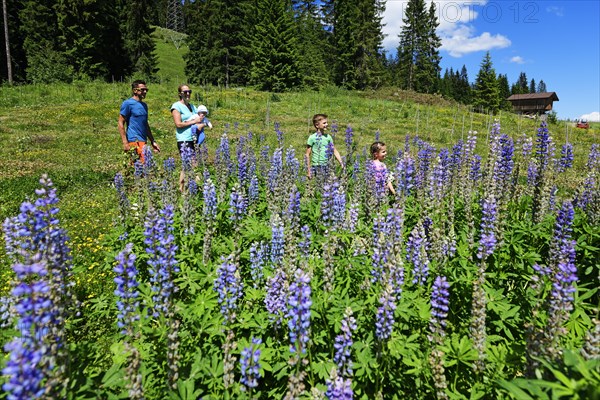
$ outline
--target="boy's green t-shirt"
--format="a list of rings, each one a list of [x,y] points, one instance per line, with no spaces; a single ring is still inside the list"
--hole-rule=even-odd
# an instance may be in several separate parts
[[[309,136],[307,142],[307,146],[311,146],[311,166],[323,166],[327,164],[327,158],[326,153],[329,143],[333,143],[332,137],[328,134],[324,134],[316,132]]]

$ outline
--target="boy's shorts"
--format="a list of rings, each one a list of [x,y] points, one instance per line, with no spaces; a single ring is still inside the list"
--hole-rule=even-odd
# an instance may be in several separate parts
[[[146,144],[146,142],[140,141],[137,141],[133,142],[128,142],[130,148],[135,148],[137,154],[141,162],[143,163],[144,161],[143,149]]]

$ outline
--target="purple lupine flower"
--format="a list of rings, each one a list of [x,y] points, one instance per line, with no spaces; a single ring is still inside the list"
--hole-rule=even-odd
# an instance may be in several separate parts
[[[178,248],[175,242],[175,238],[173,234],[174,229],[173,225],[174,211],[173,205],[168,205],[157,215],[154,211],[150,211],[146,220],[144,236],[145,236],[146,252],[149,256],[148,263],[149,267],[150,279],[152,286],[154,309],[153,316],[158,317],[167,315],[172,301],[172,294],[176,292],[177,288],[173,282],[175,274],[179,272],[178,264],[175,257]]]
[[[197,183],[194,179],[190,179],[188,185],[188,192],[191,198],[192,198],[198,194],[198,187]]]
[[[240,382],[242,385],[240,389],[243,391],[250,390],[258,386],[258,380],[260,377],[260,361],[261,351],[259,347],[262,342],[260,338],[252,338],[250,347],[245,347],[241,352],[240,360],[241,374]]]
[[[163,161],[163,167],[166,173],[170,174],[175,172],[175,160],[173,157],[169,157]]]
[[[478,252],[478,259],[484,260],[493,253],[497,245],[497,241],[495,233],[495,229],[497,218],[497,205],[494,197],[491,193],[483,202],[482,206],[481,237]]]
[[[279,147],[283,147],[283,133],[280,129],[280,124],[277,122],[274,123],[274,127],[277,137],[277,139]]]
[[[574,210],[573,205],[570,201],[565,201],[558,213],[554,227],[553,238],[550,246],[549,257],[554,263],[560,262],[561,257],[561,253],[564,247],[570,243],[572,234],[572,225],[574,218]],[[571,261],[574,263],[574,259]]]
[[[156,168],[156,163],[154,158],[153,151],[152,147],[150,146],[145,145],[142,150],[143,154],[144,160],[143,164],[144,174],[147,175]]]
[[[561,321],[556,323],[557,327],[568,320],[568,313],[573,309],[574,299],[573,295],[576,291],[574,284],[577,280],[577,269],[575,265],[575,240],[567,240],[561,247],[557,266],[552,285],[550,305],[550,314],[551,318],[559,318],[557,314],[563,314]]]
[[[293,185],[290,192],[288,206],[285,212],[285,218],[291,227],[292,230],[296,230],[299,223],[300,217],[300,193],[295,185]]]
[[[393,289],[389,283],[384,286],[383,291],[379,299],[380,306],[377,310],[376,317],[376,338],[382,341],[390,339],[395,321],[394,313],[397,306],[395,300],[395,296],[393,292]]]
[[[449,284],[445,276],[437,276],[433,284],[431,298],[431,310],[430,331],[438,338],[442,338],[445,334],[446,321],[449,309]]]
[[[558,172],[564,172],[567,168],[572,168],[573,164],[574,157],[573,152],[573,146],[571,143],[567,143],[562,146],[561,157],[558,162],[557,168]]]
[[[533,187],[536,183],[538,179],[538,173],[539,171],[536,160],[531,160],[528,165],[527,176],[527,185]]]
[[[19,214],[15,217],[6,219],[3,225],[6,244],[6,254],[11,262],[16,278],[12,293],[12,300],[17,319],[16,327],[21,335],[5,346],[5,350],[11,353],[3,372],[8,378],[3,388],[8,394],[7,398],[37,398],[40,389],[47,394],[55,394],[55,385],[62,381],[61,368],[54,369],[57,364],[67,361],[64,349],[64,325],[72,299],[70,280],[72,276],[70,249],[67,245],[68,238],[65,232],[59,225],[56,192],[50,179],[44,174],[39,182],[42,186],[35,191],[37,198],[33,203],[26,201],[21,204]]]
[[[449,166],[452,171],[459,171],[462,167],[462,159],[463,157],[465,144],[464,144],[463,140],[459,140],[453,147]]]
[[[270,256],[272,264],[275,266],[279,265],[282,261],[284,256],[284,248],[285,242],[284,227],[283,223],[281,219],[278,215],[274,215],[271,223],[271,227],[272,235],[270,247]]]
[[[283,319],[283,316],[286,315],[289,292],[289,284],[287,276],[283,269],[277,269],[274,275],[269,278],[267,284],[267,289],[265,299],[265,304],[267,311],[271,314],[271,318],[276,325],[280,325]]]
[[[409,155],[411,154],[405,152],[403,158],[398,160],[396,166],[397,183],[398,193],[406,197],[410,195],[415,185],[415,163],[414,159]]]
[[[595,190],[597,193],[596,184],[597,186],[595,175],[591,174],[586,177],[583,183],[581,192],[577,195],[576,200],[576,205],[583,210],[586,211],[588,210],[593,201]]]
[[[334,120],[333,122],[332,120],[331,130],[331,134],[334,138],[336,134],[337,134],[339,129],[338,122]]]
[[[481,179],[482,175],[481,168],[481,157],[478,155],[473,155],[471,162],[469,174],[469,177],[472,182],[477,182]]]
[[[257,243],[253,243],[250,248],[250,270],[254,288],[258,288],[260,284],[263,280],[263,270],[267,260],[267,255],[268,247],[264,242]]]
[[[527,137],[524,133],[521,140],[521,155],[523,159],[526,159],[530,157],[532,152],[533,146],[533,140],[529,137]]]
[[[195,161],[195,153],[194,148],[190,146],[184,145],[184,146],[181,151],[182,167],[183,170],[188,173],[192,171]]]
[[[540,128],[538,128],[536,142],[536,157],[538,161],[538,166],[540,171],[545,171],[548,167],[549,161],[552,156],[551,152],[552,146],[552,140],[550,136],[548,131],[546,122],[544,121],[540,123]]]
[[[244,187],[247,185],[248,177],[248,158],[246,153],[242,151],[237,155],[238,175],[238,179],[241,186]]]
[[[130,203],[127,197],[126,191],[125,191],[123,175],[120,173],[116,173],[114,180],[115,188],[117,192],[119,204],[119,209],[122,219],[126,219],[127,214],[130,207]]]
[[[284,171],[284,175],[286,182],[291,183],[296,181],[300,168],[300,164],[298,160],[295,155],[295,151],[293,147],[289,147],[286,151],[285,156],[285,162],[283,170]]]
[[[390,228],[382,217],[376,216],[373,223],[373,249],[371,275],[371,282],[376,282],[381,278],[387,263],[391,249],[387,246],[386,239],[390,234]]]
[[[248,200],[249,204],[254,204],[258,201],[259,197],[259,183],[258,178],[256,174],[252,174],[252,175],[248,189]]]
[[[5,367],[2,372],[8,378],[2,387],[8,399],[20,400],[42,398],[46,391],[46,388],[43,382],[46,377],[43,371],[42,366],[43,350],[34,346],[31,341],[24,338],[16,338],[5,345],[4,350],[10,354]]]
[[[592,143],[586,164],[588,171],[592,171],[597,168],[600,167],[600,144],[594,143],[593,145]]]
[[[353,393],[351,385],[351,380],[337,375],[334,370],[331,377],[326,381],[327,386],[327,390],[325,395],[328,400],[353,400]]]
[[[323,188],[321,204],[321,208],[320,212],[322,221],[324,226],[328,227],[332,225],[333,217],[333,201],[335,190],[334,184],[332,184],[329,180],[324,183]]]
[[[341,333],[337,335],[334,341],[334,347],[335,351],[333,361],[337,364],[339,372],[341,376],[348,377],[353,375],[352,369],[351,348],[353,344],[352,338],[352,334],[357,328],[356,320],[353,316],[352,310],[349,306],[345,311],[341,324]]]
[[[283,168],[282,149],[278,147],[274,152],[270,162],[270,167],[268,173],[268,181],[267,185],[268,189],[271,194],[275,194],[276,190],[280,183],[280,179],[283,173]]]
[[[144,167],[143,163],[139,160],[136,160],[134,163],[134,176],[137,180],[138,179],[144,176]]]
[[[348,124],[345,133],[345,142],[347,150],[347,154],[352,154],[353,150],[353,130],[351,126],[349,125]]]
[[[13,326],[14,319],[17,315],[12,301],[12,297],[8,296],[2,296],[0,299],[0,329],[5,329],[9,328]]]
[[[217,211],[217,202],[216,189],[214,185],[210,176],[209,172],[205,170],[204,174],[203,195],[204,202],[203,211],[203,219],[208,223],[212,223],[216,217]]]
[[[423,146],[418,153],[418,165],[416,178],[415,183],[416,187],[423,188],[427,181],[427,177],[429,173],[432,157],[435,150],[432,146],[425,142],[422,142]]]
[[[334,184],[334,189],[332,203],[332,220],[333,226],[337,229],[341,229],[344,223],[346,215],[346,194],[343,187],[338,184],[340,183],[336,181]]]
[[[493,177],[497,185],[499,191],[504,189],[507,185],[511,177],[514,166],[513,156],[514,150],[514,143],[512,139],[504,134],[499,136],[498,140],[499,152],[496,160],[494,164]]]
[[[300,269],[297,269],[292,283],[289,288],[288,307],[287,317],[289,318],[288,323],[290,343],[290,352],[300,355],[306,354],[306,348],[310,338],[310,317],[311,313],[310,309],[312,304],[311,297],[310,276]]]
[[[333,156],[334,152],[334,145],[332,141],[329,141],[327,145],[326,152],[325,150],[326,160],[330,161]]]
[[[375,140],[376,142],[380,141],[380,132],[378,128],[375,133]]]
[[[308,257],[310,253],[311,241],[311,233],[310,229],[307,225],[303,225],[301,229],[301,239],[298,243],[298,247],[300,248],[301,255],[305,258],[309,258]]]
[[[140,319],[139,308],[139,296],[137,276],[138,271],[135,266],[136,255],[132,251],[133,247],[133,243],[128,243],[123,250],[115,258],[118,264],[113,268],[116,275],[114,279],[116,286],[114,293],[118,298],[117,303],[118,314],[117,317],[117,326],[121,329],[121,333],[125,335],[132,335],[134,331],[134,323]]]
[[[270,155],[270,148],[268,145],[264,145],[261,149],[260,154],[260,162],[259,166],[260,176],[264,177],[267,176],[270,165],[271,165],[270,160],[269,153]],[[264,142],[264,136],[261,135],[261,142]]]
[[[239,273],[237,264],[232,260],[234,259],[230,256],[226,258],[222,257],[221,262],[217,270],[217,277],[214,282],[213,288],[218,294],[218,302],[221,307],[221,313],[224,318],[224,324],[226,325],[234,321],[236,316],[235,313],[238,307],[237,302],[242,296],[243,292],[243,284]]]
[[[348,212],[347,219],[345,225],[345,229],[347,229],[350,233],[354,233],[355,232],[359,217],[359,203],[355,201],[350,204]]]
[[[429,272],[429,261],[426,250],[427,246],[427,241],[424,227],[422,222],[419,222],[413,229],[410,234],[406,249],[406,260],[413,265],[413,284],[419,283],[418,284],[422,285],[426,282]]]
[[[227,171],[228,174],[233,174],[234,167],[231,158],[229,141],[226,133],[224,133],[221,138],[219,147],[217,148],[216,155],[216,162],[217,166],[221,168],[223,171]]]
[[[438,162],[434,165],[432,173],[430,179],[430,195],[439,201],[443,196],[450,179],[449,168],[450,161],[448,149],[443,148],[438,155]]]
[[[230,194],[229,211],[231,220],[238,223],[243,219],[247,211],[248,206],[248,202],[242,190],[237,183],[232,190]]]

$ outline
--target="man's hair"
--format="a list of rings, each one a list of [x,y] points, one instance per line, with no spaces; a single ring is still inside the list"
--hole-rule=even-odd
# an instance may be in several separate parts
[[[131,85],[133,90],[140,86],[141,85],[146,85],[146,82],[142,80],[134,80]]]
[[[321,121],[328,118],[329,117],[325,114],[315,114],[313,117],[313,126],[317,127],[316,126],[316,124]]]
[[[372,157],[382,149],[385,145],[385,143],[384,142],[376,141],[370,147],[370,152]]]

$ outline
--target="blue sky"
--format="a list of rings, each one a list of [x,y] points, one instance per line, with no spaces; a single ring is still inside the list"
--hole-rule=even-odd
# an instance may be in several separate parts
[[[529,82],[533,78],[537,83],[542,79],[546,84],[547,90],[556,92],[559,99],[553,106],[560,119],[575,119],[583,117],[593,121],[600,121],[600,0],[547,1],[483,0],[461,1],[435,0],[440,23],[438,33],[442,39],[441,56],[442,73],[447,68],[461,69],[465,64],[470,82],[475,80],[485,53],[489,50],[496,73],[507,74],[509,84],[516,82],[521,72],[525,72]],[[403,12],[407,5],[407,0],[387,0],[384,18],[384,48],[391,54],[395,54],[402,22]],[[428,5],[433,0],[425,0]]]

